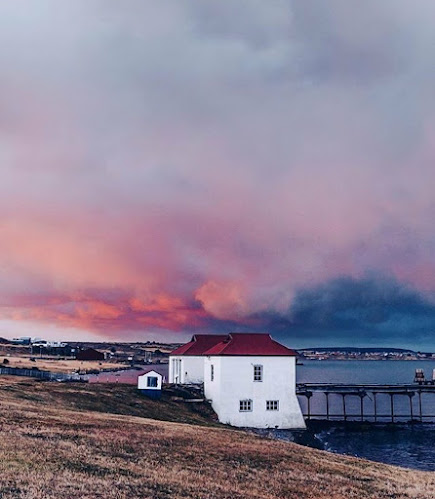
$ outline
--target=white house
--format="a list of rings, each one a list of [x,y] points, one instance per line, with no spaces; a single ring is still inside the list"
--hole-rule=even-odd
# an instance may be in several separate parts
[[[161,397],[161,393],[162,385],[163,378],[161,374],[153,370],[149,370],[138,377],[138,389],[148,397],[157,399]]]
[[[206,398],[210,400],[213,408],[217,414],[220,422],[239,427],[296,429],[306,427],[296,394],[296,352],[276,342],[267,334],[230,333],[223,341],[216,344],[204,353],[204,390]]]
[[[204,353],[213,346],[225,339],[228,335],[211,335],[195,334],[190,342],[178,348],[171,353],[169,359],[169,383],[184,384],[194,384],[204,382]]]

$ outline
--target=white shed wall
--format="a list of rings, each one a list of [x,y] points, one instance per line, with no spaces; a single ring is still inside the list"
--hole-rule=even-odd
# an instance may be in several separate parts
[[[211,356],[205,358],[204,367],[204,386],[205,396],[211,400],[212,406],[218,416],[220,422],[239,427],[268,428],[305,428],[305,424],[296,394],[296,357],[258,356]],[[253,365],[263,365],[263,381],[254,381],[253,371]],[[252,400],[252,412],[240,412],[240,400],[248,400]],[[266,411],[266,400],[279,400],[279,411]],[[210,380],[210,365],[214,364],[214,381]]]
[[[145,373],[145,374],[138,377],[138,389],[157,390],[161,390],[162,386],[162,375],[154,371],[150,371],[149,373]],[[157,387],[148,387],[147,384],[147,379],[150,377],[157,377]]]

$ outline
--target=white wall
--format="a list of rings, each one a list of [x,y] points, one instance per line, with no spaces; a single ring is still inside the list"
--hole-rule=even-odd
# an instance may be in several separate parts
[[[296,374],[295,357],[255,356],[213,356],[205,358],[204,367],[204,389],[206,398],[210,399],[213,407],[218,416],[220,422],[240,427],[267,428],[305,428],[305,424],[296,394]],[[259,382],[253,381],[253,365],[263,365],[263,381]],[[246,399],[252,399],[252,412],[239,412],[239,402]],[[266,400],[279,400],[279,411],[266,411]],[[214,381],[210,380],[210,365],[214,364]]]
[[[204,379],[204,356],[169,356],[169,383],[191,384],[194,383],[202,383]]]
[[[178,362],[181,362],[181,357],[177,356],[171,356],[170,354],[169,359],[168,383],[172,383],[181,382],[179,381],[181,380],[177,379],[178,374],[177,371],[178,371],[177,366]]]
[[[213,400],[218,406],[221,396],[222,378],[221,361],[222,357],[217,356],[213,357],[204,357],[204,394],[206,399]],[[214,381],[211,381],[211,365],[215,366],[214,367]],[[216,413],[215,405],[213,406]]]
[[[154,371],[151,371],[147,373],[138,377],[138,389],[157,390],[161,390],[162,386],[162,375]],[[147,385],[147,381],[148,377],[157,377],[157,387],[148,387]]]

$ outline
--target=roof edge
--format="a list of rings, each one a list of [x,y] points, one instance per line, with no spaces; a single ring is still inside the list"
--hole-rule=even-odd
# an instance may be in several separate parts
[[[252,354],[248,353],[242,354],[236,354],[221,352],[223,353],[207,353],[202,356],[213,357],[267,357],[296,357],[299,355],[295,350],[294,352],[296,353],[280,354],[260,354],[256,353]]]

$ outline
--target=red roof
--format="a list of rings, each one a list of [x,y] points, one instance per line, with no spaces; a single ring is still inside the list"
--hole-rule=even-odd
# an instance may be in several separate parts
[[[204,353],[218,343],[226,339],[228,335],[213,335],[195,334],[190,342],[186,344],[181,346],[170,353],[170,355],[178,355],[197,356],[204,355]]]
[[[246,356],[295,356],[298,354],[293,350],[288,348],[272,339],[270,335],[266,333],[230,333],[224,340],[213,346],[205,352],[205,355]]]

